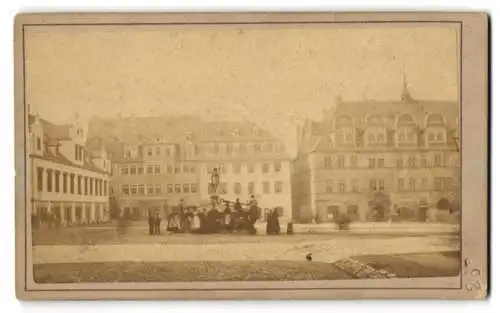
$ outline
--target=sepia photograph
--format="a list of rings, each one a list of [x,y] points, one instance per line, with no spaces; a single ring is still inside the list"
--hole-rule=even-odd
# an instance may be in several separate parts
[[[104,290],[155,290],[171,284],[175,290],[209,289],[237,289],[241,286],[312,289],[349,288],[356,298],[356,288],[386,289],[411,289],[484,291],[483,285],[465,284],[463,274],[468,265],[476,268],[466,276],[483,276],[485,252],[480,258],[464,253],[466,211],[478,210],[476,229],[487,229],[486,206],[465,207],[464,194],[464,169],[479,171],[482,165],[464,164],[462,132],[484,143],[487,135],[469,121],[464,131],[463,81],[463,23],[450,19],[405,19],[363,21],[363,17],[326,21],[321,15],[309,21],[298,14],[287,20],[287,14],[199,17],[188,14],[158,17],[79,15],[34,15],[18,16],[22,29],[17,41],[20,74],[16,134],[25,150],[17,150],[22,166],[22,205],[18,202],[18,248],[23,256],[23,283],[30,290],[61,292]],[[469,183],[477,184],[486,177],[471,175]],[[483,107],[475,113],[486,118]],[[486,248],[486,239],[477,246]]]

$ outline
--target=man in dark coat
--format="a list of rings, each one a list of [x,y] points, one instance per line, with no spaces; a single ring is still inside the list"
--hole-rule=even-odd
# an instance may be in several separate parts
[[[154,229],[154,223],[155,225],[154,217],[151,211],[149,211],[148,214],[148,218],[149,234],[152,235],[153,235]]]
[[[154,221],[154,233],[158,235],[160,234],[160,230],[161,218],[159,212],[156,212],[156,215]]]

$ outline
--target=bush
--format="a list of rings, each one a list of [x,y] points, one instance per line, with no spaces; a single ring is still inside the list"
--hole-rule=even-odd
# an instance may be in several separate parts
[[[352,221],[349,215],[345,213],[338,213],[334,218],[334,222],[337,226],[339,230],[348,230]]]

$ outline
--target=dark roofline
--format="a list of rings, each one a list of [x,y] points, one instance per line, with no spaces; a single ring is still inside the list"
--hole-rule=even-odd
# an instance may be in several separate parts
[[[100,174],[108,174],[107,172],[100,169],[86,162],[85,161],[83,166],[74,163],[60,154],[57,156],[51,155],[47,155],[41,156],[33,154],[28,155],[33,158],[52,162],[80,169],[82,169],[86,170]]]

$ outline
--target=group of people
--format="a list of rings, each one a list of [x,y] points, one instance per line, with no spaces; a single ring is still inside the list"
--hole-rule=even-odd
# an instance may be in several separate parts
[[[148,220],[149,230],[149,234],[152,235],[159,235],[160,233],[161,217],[159,211],[155,211],[157,212],[149,212]]]

